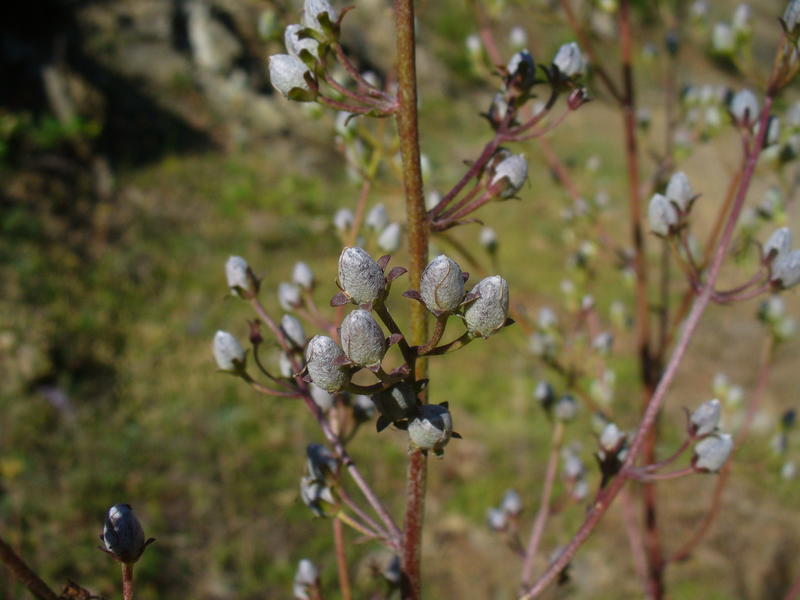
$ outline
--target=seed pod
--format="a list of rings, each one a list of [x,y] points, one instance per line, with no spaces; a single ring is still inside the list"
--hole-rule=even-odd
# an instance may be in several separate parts
[[[250,273],[248,263],[244,258],[237,256],[230,256],[225,265],[225,270],[228,286],[232,294],[242,297],[248,297],[256,292],[255,282]]]
[[[293,272],[293,283],[305,290],[309,291],[313,289],[315,281],[314,273],[313,272],[307,263],[300,261],[294,265]]]
[[[312,91],[304,76],[311,73],[306,65],[298,57],[287,54],[277,54],[269,57],[269,68],[270,80],[274,88],[287,98],[299,101],[310,101],[316,98],[316,92]]]
[[[356,309],[347,315],[341,323],[341,342],[345,353],[352,363],[358,366],[374,366],[380,363],[386,351],[386,342],[383,332],[369,310]]]
[[[544,409],[549,412],[552,408],[556,400],[555,392],[551,384],[546,381],[542,380],[537,383],[534,392],[534,396]]]
[[[372,303],[382,299],[385,292],[386,281],[382,269],[372,257],[360,247],[346,247],[341,253],[338,266],[338,276],[339,284],[344,292],[358,305]]]
[[[494,172],[490,185],[494,186],[505,179],[507,185],[500,193],[500,198],[504,199],[513,197],[520,190],[527,179],[528,175],[528,166],[527,161],[523,154],[511,155],[499,162],[495,168]]]
[[[311,477],[302,477],[300,481],[300,495],[303,502],[313,513],[317,517],[325,517],[327,505],[332,505],[336,502],[330,487],[324,483],[316,480]]]
[[[487,509],[486,515],[487,525],[491,531],[500,532],[505,531],[508,525],[508,514],[501,509],[494,507]]]
[[[384,205],[380,203],[374,206],[368,213],[364,221],[366,226],[376,232],[382,231],[386,227],[389,222],[389,216]]]
[[[520,50],[514,54],[507,64],[507,72],[506,85],[517,89],[523,92],[527,92],[534,84],[536,80],[536,67],[535,62],[531,54],[526,50]]]
[[[736,93],[731,102],[730,109],[735,121],[741,126],[747,127],[752,125],[756,122],[759,112],[759,103],[755,94],[750,89],[743,89]]]
[[[501,510],[507,514],[513,516],[517,516],[522,510],[522,501],[518,493],[512,489],[508,489],[504,494],[500,504]]]
[[[694,448],[693,466],[696,470],[704,472],[715,472],[719,471],[728,459],[733,448],[733,440],[731,434],[721,433],[717,433],[704,438],[697,443]]]
[[[616,424],[612,423],[608,423],[604,428],[600,436],[599,442],[601,449],[610,454],[616,453],[620,448],[626,437],[624,433],[620,431]]]
[[[334,404],[335,400],[335,395],[321,388],[312,382],[309,386],[311,397],[315,404],[321,409],[324,414],[330,411]]]
[[[651,231],[656,234],[662,236],[667,236],[671,233],[672,229],[678,225],[679,221],[679,216],[675,208],[669,200],[664,196],[657,193],[652,196],[650,202],[648,212],[648,218]]]
[[[301,54],[304,50],[309,52],[312,57],[318,58],[318,48],[319,44],[313,37],[299,37],[299,32],[306,28],[299,24],[291,24],[285,28],[284,41],[286,50],[289,55],[297,57],[302,60]]]
[[[105,547],[118,561],[129,564],[134,563],[139,559],[147,544],[141,524],[129,504],[116,504],[110,508],[104,525],[102,537]]]
[[[290,357],[285,353],[281,352],[279,356],[279,371],[281,376],[285,378],[292,378],[294,374],[293,364]]]
[[[351,210],[344,208],[340,208],[335,214],[333,220],[334,225],[340,233],[344,233],[352,227],[354,220],[354,216]]]
[[[447,256],[442,254],[433,259],[426,267],[421,275],[420,288],[420,294],[425,306],[436,315],[456,310],[461,303],[465,295],[463,274],[458,264]]]
[[[332,393],[341,390],[348,382],[350,377],[349,369],[341,364],[346,359],[345,354],[332,338],[316,334],[309,342],[306,351],[306,357],[308,372],[312,382],[324,390]]]
[[[405,382],[400,382],[389,388],[372,395],[371,398],[383,418],[386,425],[391,422],[395,422],[410,418],[416,414],[417,406],[417,397],[412,386]]]
[[[711,433],[717,428],[721,413],[721,404],[719,400],[715,398],[701,404],[692,414],[690,418],[690,425],[693,435],[698,436],[702,436]]]
[[[393,222],[386,226],[377,239],[378,246],[385,252],[390,253],[394,253],[400,248],[402,241],[402,229],[399,223],[395,223]]]
[[[486,116],[493,127],[497,128],[502,123],[506,116],[508,111],[508,103],[503,93],[497,93],[493,98],[488,110]],[[427,208],[430,210],[431,207]]]
[[[219,369],[223,371],[233,372],[243,367],[246,355],[244,350],[238,341],[232,334],[221,330],[216,332],[212,346],[213,355]]]
[[[464,316],[468,331],[474,336],[488,337],[504,325],[508,317],[509,294],[507,281],[498,275],[483,278],[472,290],[481,296],[467,306]]]
[[[560,397],[554,407],[554,416],[558,421],[567,422],[572,420],[576,417],[578,409],[578,404],[573,396],[567,394]]]
[[[675,172],[669,180],[665,194],[667,198],[676,204],[681,211],[686,211],[695,195],[688,178],[684,172]]]
[[[800,0],[791,0],[787,3],[782,19],[786,29],[792,36],[796,36],[796,32],[797,26],[800,21]]]
[[[556,66],[561,74],[569,78],[582,74],[585,69],[585,60],[577,43],[571,42],[561,46],[553,60],[553,65]]]
[[[306,451],[307,455],[307,469],[309,476],[318,481],[327,481],[328,476],[334,476],[338,469],[338,461],[326,447],[320,444],[309,444]]]
[[[301,348],[305,345],[306,337],[302,324],[298,319],[291,315],[285,314],[281,320],[281,329],[288,340],[292,344],[297,348]]]
[[[446,406],[427,404],[420,407],[420,416],[410,421],[408,428],[409,439],[413,447],[423,450],[432,450],[437,456],[441,456],[452,435],[452,417]]]
[[[315,585],[319,578],[318,570],[312,561],[308,559],[300,559],[294,578],[294,584]]]
[[[302,299],[299,287],[291,283],[283,282],[278,285],[278,298],[281,308],[287,311],[291,311],[302,304]]]
[[[787,227],[783,227],[774,231],[763,247],[763,255],[766,260],[772,257],[772,263],[773,265],[788,255],[791,249],[792,237],[791,230]]]
[[[579,455],[571,447],[567,447],[562,452],[562,469],[565,477],[569,480],[576,480],[580,478],[584,475],[585,469],[584,465]]]
[[[331,23],[335,23],[338,18],[337,12],[333,8],[328,0],[305,0],[304,4],[303,19],[303,24],[307,27],[318,31],[324,34],[324,29],[321,24],[320,19],[325,13],[328,19]]]
[[[779,282],[783,289],[787,289],[797,284],[800,280],[800,250],[795,250],[775,261],[772,268],[772,282]]]

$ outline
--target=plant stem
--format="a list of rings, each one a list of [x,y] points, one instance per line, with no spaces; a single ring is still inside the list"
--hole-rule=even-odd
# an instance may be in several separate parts
[[[348,571],[342,523],[340,519],[336,518],[332,522],[336,557],[337,561],[339,585],[341,593],[342,600],[352,600],[352,595]]]
[[[533,573],[534,563],[547,520],[550,513],[550,502],[558,464],[558,454],[563,440],[564,430],[564,422],[558,421],[554,427],[551,440],[550,451],[540,503],[524,558],[521,579],[523,587],[529,586]]]
[[[133,600],[133,563],[121,563],[122,573],[123,600]]]
[[[409,265],[409,281],[412,289],[419,289],[421,274],[427,263],[428,251],[428,223],[424,202],[420,155],[417,110],[417,89],[415,55],[414,0],[395,0],[394,5],[396,33],[398,100],[396,118],[401,154],[408,229]],[[414,450],[410,452],[407,477],[406,506],[401,564],[404,576],[402,593],[404,599],[416,599],[420,597],[421,585],[420,565],[427,468],[427,458],[420,450]],[[422,303],[411,303],[411,327],[409,345],[423,345],[427,339],[427,311]],[[419,379],[426,378],[427,359],[421,358],[409,365],[412,377]],[[421,397],[425,402],[424,391]]]
[[[26,586],[32,595],[39,600],[58,600],[58,597],[49,587],[14,551],[1,537],[0,540],[0,560],[22,584]]]
[[[652,585],[648,573],[645,548],[640,528],[635,516],[629,490],[626,488],[620,492],[620,504],[622,512],[622,518],[630,546],[634,567],[642,582],[645,593],[649,596],[653,595]]]

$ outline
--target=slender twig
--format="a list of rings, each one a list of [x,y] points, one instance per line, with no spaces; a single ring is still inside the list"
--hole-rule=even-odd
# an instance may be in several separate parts
[[[547,520],[550,513],[550,504],[553,487],[557,471],[559,451],[563,440],[564,430],[564,422],[558,421],[554,425],[545,477],[541,495],[540,504],[534,523],[526,550],[522,568],[521,581],[524,588],[530,585],[533,573],[534,562],[536,557]]]
[[[418,347],[417,352],[418,356],[423,356],[431,351],[441,339],[445,331],[448,319],[450,315],[445,313],[437,318],[434,330],[429,340],[422,346]]]
[[[0,560],[23,585],[25,585],[32,595],[39,600],[58,600],[58,597],[49,587],[23,560],[1,537],[0,540]]]
[[[689,466],[679,470],[665,473],[659,473],[651,472],[643,468],[634,468],[624,471],[621,475],[640,482],[649,482],[676,479],[691,474],[695,472],[692,466]]]
[[[133,591],[133,563],[121,563],[122,574],[122,578],[123,600],[133,600],[134,596]]]
[[[680,457],[693,441],[692,437],[687,437],[674,453],[668,457],[658,462],[643,466],[643,468],[649,471],[654,471],[670,464]]]
[[[652,584],[648,576],[646,552],[640,526],[637,522],[628,488],[624,488],[620,493],[620,503],[622,514],[622,518],[631,551],[634,567],[648,596],[653,596]]]
[[[332,522],[335,551],[337,562],[339,584],[342,600],[352,600],[352,594],[347,562],[343,529],[341,520],[337,518]]]

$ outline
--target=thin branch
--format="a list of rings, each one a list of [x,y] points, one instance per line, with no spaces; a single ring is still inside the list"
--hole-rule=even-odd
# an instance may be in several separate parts
[[[342,523],[341,519],[335,518],[332,523],[334,542],[338,573],[339,584],[342,600],[352,600],[352,595],[345,549],[345,544]]]
[[[49,587],[23,560],[1,537],[0,540],[0,560],[23,585],[25,585],[32,595],[39,600],[58,600],[58,597]]]

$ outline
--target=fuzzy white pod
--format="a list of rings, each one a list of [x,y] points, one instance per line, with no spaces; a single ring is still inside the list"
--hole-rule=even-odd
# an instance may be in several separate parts
[[[352,227],[354,220],[354,216],[351,210],[346,208],[341,208],[334,214],[333,221],[335,227],[340,233],[344,233]]]
[[[500,198],[509,198],[515,195],[521,189],[528,177],[528,163],[523,154],[518,154],[509,156],[501,161],[495,168],[494,173],[490,185],[494,186],[505,179],[507,184],[500,194]]]
[[[338,266],[338,281],[343,291],[357,304],[362,305],[381,299],[384,295],[386,282],[382,269],[372,257],[360,247],[345,247],[340,256]]]
[[[443,253],[431,260],[422,273],[420,283],[420,294],[426,307],[435,314],[453,311],[461,304],[465,294],[463,274],[458,264]]]
[[[787,289],[792,287],[800,282],[800,250],[794,250],[774,261],[772,271],[772,282],[780,282],[782,288]]]
[[[553,411],[553,415],[558,421],[567,422],[575,419],[578,411],[578,405],[575,399],[570,395],[563,395],[556,401]]]
[[[506,530],[508,523],[508,514],[500,508],[492,507],[487,509],[486,516],[487,525],[491,531],[500,532]]]
[[[337,12],[333,8],[328,0],[305,0],[304,4],[303,19],[303,23],[306,27],[317,30],[322,33],[323,29],[320,22],[320,18],[324,12],[327,16],[331,23],[335,23],[338,18]]]
[[[408,435],[413,447],[423,450],[433,450],[435,454],[440,455],[452,436],[452,416],[446,407],[438,405],[427,404],[420,407],[420,415],[408,424]]]
[[[515,53],[509,61],[506,68],[510,78],[517,78],[521,88],[526,89],[530,87],[535,83],[536,67],[535,62],[531,54],[525,48]]]
[[[560,46],[552,62],[564,76],[573,77],[583,72],[585,67],[585,60],[579,46],[576,42],[571,42]]]
[[[277,54],[269,57],[269,68],[270,80],[274,88],[288,99],[293,90],[299,90],[310,93],[310,88],[305,78],[305,74],[310,72],[304,63],[296,56],[288,54]]]
[[[319,577],[318,569],[310,559],[302,559],[298,562],[298,566],[294,578],[294,582],[309,585],[314,585]]]
[[[708,472],[716,472],[720,470],[728,459],[733,448],[733,440],[731,435],[726,433],[719,433],[710,435],[704,438],[697,443],[694,448],[694,455],[693,466],[698,470]]]
[[[380,363],[386,351],[385,335],[369,310],[356,309],[349,313],[341,323],[341,342],[345,354],[356,366],[374,366]]]
[[[757,98],[753,91],[745,88],[735,94],[731,102],[730,109],[731,113],[738,124],[748,126],[756,122],[759,111],[759,103]]]
[[[306,359],[308,372],[312,382],[324,390],[331,393],[341,390],[349,380],[349,370],[340,363],[346,358],[344,352],[332,338],[316,334],[309,342],[306,351]]]
[[[281,329],[290,342],[297,348],[301,348],[305,345],[306,337],[304,329],[300,321],[292,315],[284,314],[280,325]]]
[[[147,544],[142,526],[129,504],[116,504],[109,509],[104,526],[102,537],[106,550],[123,563],[129,564],[134,563],[139,559]]]
[[[612,453],[617,451],[621,445],[625,437],[625,435],[618,427],[615,423],[608,423],[604,428],[600,436],[599,445],[605,452]]]
[[[278,285],[278,296],[279,304],[283,310],[290,311],[300,306],[302,302],[302,299],[299,287],[291,283],[283,282]]]
[[[292,279],[293,283],[303,289],[308,290],[312,290],[315,283],[315,276],[308,264],[302,261],[299,261],[294,265]]]
[[[666,189],[665,196],[670,200],[676,204],[681,211],[686,211],[695,195],[690,182],[685,173],[680,171],[673,174],[670,179]]]
[[[394,222],[388,224],[382,231],[377,240],[377,244],[384,252],[391,253],[395,252],[400,248],[402,241],[402,229],[399,223]]]
[[[663,236],[669,235],[671,228],[677,225],[679,221],[679,216],[675,208],[665,196],[657,193],[652,196],[650,202],[648,210],[648,219],[651,231],[656,234]]]
[[[763,247],[763,254],[765,258],[773,256],[772,264],[774,264],[788,255],[791,249],[792,239],[791,230],[787,227],[783,227],[774,231]]]
[[[470,303],[466,308],[464,316],[468,331],[473,335],[486,338],[502,327],[507,319],[509,302],[509,293],[507,281],[498,275],[494,275],[481,280],[472,290],[480,294],[479,298]]]
[[[249,274],[249,266],[247,262],[244,258],[237,256],[230,256],[226,262],[225,267],[226,279],[231,293],[238,296],[242,296],[242,293],[246,294],[255,293]]]
[[[518,493],[512,489],[507,489],[503,496],[500,505],[501,510],[510,515],[516,516],[521,512],[523,507],[521,498]]]
[[[389,216],[385,207],[381,202],[373,207],[367,214],[364,221],[366,226],[376,232],[382,231],[386,227],[389,222]]]
[[[315,404],[321,409],[323,413],[327,413],[334,406],[335,398],[334,394],[327,391],[312,382],[309,386],[311,397]]]
[[[219,369],[225,371],[237,371],[237,363],[243,363],[245,359],[245,351],[236,338],[231,334],[227,332],[219,330],[215,334],[212,345],[212,352]]]
[[[524,49],[527,45],[528,39],[525,29],[520,26],[515,26],[510,30],[509,35],[509,42],[511,46],[518,50]]]
[[[313,57],[318,58],[318,42],[314,39],[310,37],[300,38],[298,34],[305,28],[299,24],[291,24],[286,27],[284,37],[285,48],[288,54],[300,58],[300,53],[304,50],[308,51]]]
[[[715,398],[701,404],[692,414],[690,418],[692,429],[695,435],[700,436],[712,433],[718,426],[721,414],[721,404],[719,400]]]

